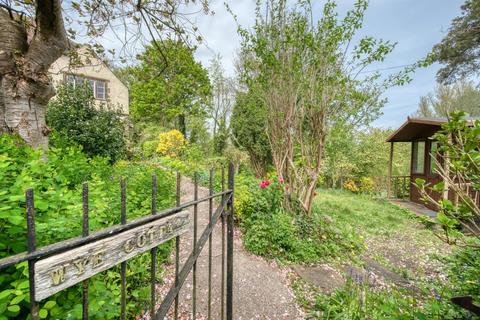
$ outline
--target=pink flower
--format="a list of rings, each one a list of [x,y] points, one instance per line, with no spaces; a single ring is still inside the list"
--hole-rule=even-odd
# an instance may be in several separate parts
[[[266,186],[263,181],[259,184],[259,186],[261,189],[265,189],[266,187]]]
[[[280,183],[284,183],[284,179],[281,175],[278,179]]]
[[[263,183],[267,186],[271,184],[272,183],[268,180],[264,180]]]

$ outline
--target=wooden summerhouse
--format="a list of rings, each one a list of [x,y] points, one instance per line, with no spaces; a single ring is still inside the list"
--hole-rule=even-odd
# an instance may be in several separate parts
[[[410,201],[424,205],[419,191],[413,184],[417,178],[421,178],[432,185],[441,181],[441,177],[435,172],[435,159],[433,158],[436,154],[436,142],[431,139],[434,134],[441,129],[442,124],[446,123],[448,119],[430,118],[414,118],[408,117],[406,122],[399,127],[387,140],[390,144],[390,158],[388,175],[388,198],[408,198]],[[411,155],[410,176],[392,176],[392,167],[394,151],[394,142],[411,142]],[[431,191],[431,194],[434,199],[439,199],[443,196],[448,197],[448,192],[443,195],[439,193]],[[431,209],[437,209],[431,204],[425,204]]]

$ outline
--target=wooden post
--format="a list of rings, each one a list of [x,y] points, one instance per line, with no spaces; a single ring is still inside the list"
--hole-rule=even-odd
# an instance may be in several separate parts
[[[393,161],[394,147],[394,143],[393,140],[390,144],[390,152],[389,163],[388,172],[387,191],[387,197],[390,198],[392,197],[392,175]]]

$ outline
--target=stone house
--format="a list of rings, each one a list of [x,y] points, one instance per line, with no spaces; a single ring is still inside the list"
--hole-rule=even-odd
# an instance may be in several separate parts
[[[95,99],[99,104],[106,103],[110,106],[117,109],[126,117],[129,113],[129,92],[127,87],[97,55],[86,46],[80,46],[73,54],[62,56],[53,63],[49,70],[54,86],[64,83],[70,83],[74,86],[81,82],[86,81],[92,88]]]

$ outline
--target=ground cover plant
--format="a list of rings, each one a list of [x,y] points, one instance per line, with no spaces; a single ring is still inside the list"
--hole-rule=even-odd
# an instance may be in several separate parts
[[[463,319],[469,316],[467,312],[452,304],[450,298],[457,295],[472,295],[478,299],[478,252],[472,249],[450,248],[434,235],[432,228],[439,227],[434,223],[428,222],[408,211],[391,204],[385,200],[338,190],[323,190],[318,192],[316,201],[319,214],[328,214],[334,227],[345,229],[344,233],[355,234],[356,239],[362,242],[361,250],[351,252],[347,259],[343,258],[332,265],[345,274],[346,284],[329,295],[299,280],[295,281],[294,288],[299,300],[314,318],[325,319],[430,319],[434,318],[451,319]],[[382,276],[381,280],[367,281],[359,274],[345,272],[357,264]],[[378,273],[377,263],[387,270]]]
[[[89,199],[90,213],[90,232],[120,223],[120,192],[119,181],[121,177],[125,178],[127,186],[127,220],[150,214],[151,198],[151,174],[157,174],[157,208],[162,209],[174,205],[174,175],[151,165],[121,161],[112,166],[106,158],[88,158],[79,147],[68,147],[63,149],[51,148],[47,151],[35,150],[15,136],[1,135],[0,143],[0,258],[26,251],[25,189],[33,188],[35,195],[37,242],[39,247],[62,240],[81,235],[82,204],[81,193],[83,182],[88,182],[90,191]],[[0,278],[0,318],[26,318],[29,311],[28,270],[26,262],[2,271]],[[92,318],[101,319],[117,319],[120,311],[120,286],[118,269],[114,268],[95,276],[90,283],[90,310]],[[148,308],[150,287],[149,278],[149,256],[145,254],[129,261],[127,276],[129,298],[127,308],[129,316],[137,315]],[[40,305],[41,318],[80,319],[82,310],[81,301],[81,288],[76,286],[46,299]],[[172,244],[168,243],[159,247],[158,262],[167,261]]]

